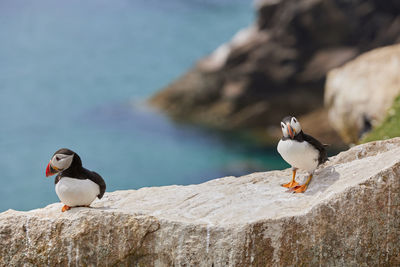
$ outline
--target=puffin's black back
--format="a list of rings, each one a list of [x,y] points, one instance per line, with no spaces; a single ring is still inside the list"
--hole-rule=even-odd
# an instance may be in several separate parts
[[[318,165],[321,164],[322,164],[328,160],[330,160],[328,158],[326,149],[327,145],[324,145],[319,141],[313,137],[304,133],[302,130],[301,132],[294,137],[294,140],[301,142],[306,141],[319,151]]]
[[[313,137],[309,135],[303,133],[303,136],[304,140],[311,144],[314,147],[319,151],[319,159],[318,157],[319,164],[321,164],[325,163],[328,159],[327,153],[326,149],[327,145],[323,145],[323,144]]]
[[[78,155],[70,150],[66,149],[59,149],[55,154],[59,153],[66,154],[72,154],[73,152],[74,156],[72,162],[69,168],[61,172],[56,176],[55,181],[55,185],[59,182],[61,178],[66,177],[74,178],[83,180],[88,179],[99,185],[100,189],[100,194],[99,192],[98,198],[101,199],[105,193],[106,187],[105,181],[103,179],[98,173],[83,168],[81,159]],[[68,152],[71,151],[72,153]]]

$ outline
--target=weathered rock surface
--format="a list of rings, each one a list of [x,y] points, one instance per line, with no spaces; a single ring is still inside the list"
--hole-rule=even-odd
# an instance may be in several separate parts
[[[400,138],[362,145],[355,147],[334,157],[322,168],[318,170],[307,192],[303,194],[289,194],[279,185],[290,180],[291,170],[256,173],[247,176],[222,178],[198,185],[157,187],[107,193],[103,199],[94,203],[92,208],[76,208],[64,213],[60,212],[62,204],[58,203],[40,209],[24,212],[10,210],[0,214],[0,266],[7,266],[318,266],[400,266]]]
[[[377,1],[373,0],[267,0],[256,1],[258,9],[257,23],[237,33],[229,43],[221,45],[214,53],[199,62],[194,68],[153,97],[150,102],[175,118],[194,122],[224,129],[235,129],[279,125],[281,118],[291,113],[299,116],[322,106],[325,75],[330,69],[341,65],[361,53],[380,46],[392,44],[400,41],[400,5],[398,0]]]
[[[375,126],[383,120],[395,97],[400,94],[400,45],[395,45],[373,50],[358,57],[352,61],[339,68],[333,70],[328,74],[325,92],[325,105],[329,110],[329,117],[333,127],[337,130],[346,142],[351,143],[356,143],[362,134],[366,131],[370,129],[370,126]]]

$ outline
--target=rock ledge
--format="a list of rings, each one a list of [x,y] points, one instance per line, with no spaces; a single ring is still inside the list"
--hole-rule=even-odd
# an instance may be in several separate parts
[[[103,199],[94,203],[92,208],[76,208],[64,213],[60,213],[61,203],[52,204],[44,208],[25,212],[9,210],[0,214],[0,265],[51,266],[271,266],[307,265],[342,266],[400,265],[400,178],[400,137],[389,140],[370,143],[355,147],[334,157],[324,166],[318,170],[306,194],[289,194],[279,185],[290,180],[290,170],[256,173],[241,177],[226,177],[198,185],[157,187],[107,193]]]

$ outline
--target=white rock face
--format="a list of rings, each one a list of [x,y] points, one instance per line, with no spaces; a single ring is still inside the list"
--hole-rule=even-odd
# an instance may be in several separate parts
[[[102,200],[92,203],[93,208],[75,208],[61,214],[62,203],[52,204],[44,208],[25,212],[9,210],[0,214],[0,266],[236,266],[398,266],[400,262],[400,178],[400,138],[360,145],[334,157],[317,171],[307,191],[303,194],[289,194],[279,185],[291,179],[291,170],[256,173],[241,177],[226,177],[198,185],[157,187],[106,193]]]
[[[328,73],[325,89],[325,105],[329,110],[329,117],[334,127],[346,142],[353,143],[357,142],[364,125],[366,118],[374,125],[382,121],[385,116],[388,109],[392,104],[395,97],[400,94],[400,45],[394,45],[381,48],[375,49],[358,57],[354,60],[339,68],[333,70]]]

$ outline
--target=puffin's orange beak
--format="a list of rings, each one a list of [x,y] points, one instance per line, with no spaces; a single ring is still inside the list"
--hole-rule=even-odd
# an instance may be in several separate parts
[[[291,139],[293,139],[295,134],[295,130],[293,129],[289,123],[287,123],[287,127],[288,131],[289,134]]]
[[[52,176],[53,175],[57,173],[58,171],[52,167],[51,163],[49,161],[49,163],[46,168],[46,177]]]

